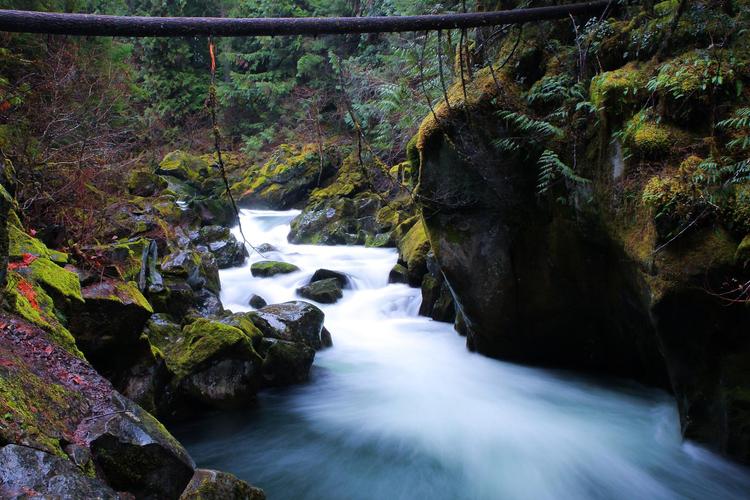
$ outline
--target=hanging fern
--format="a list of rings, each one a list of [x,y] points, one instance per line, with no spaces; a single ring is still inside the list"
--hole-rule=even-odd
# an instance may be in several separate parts
[[[539,169],[537,188],[539,194],[546,194],[552,186],[555,180],[562,178],[574,183],[581,184],[585,184],[591,181],[576,174],[571,167],[564,163],[553,150],[545,149],[537,162]]]
[[[559,128],[547,121],[537,120],[527,115],[511,111],[500,111],[498,116],[516,129],[521,133],[526,134],[536,134],[531,136],[531,140],[538,141],[551,137],[560,138],[564,137],[564,132]]]

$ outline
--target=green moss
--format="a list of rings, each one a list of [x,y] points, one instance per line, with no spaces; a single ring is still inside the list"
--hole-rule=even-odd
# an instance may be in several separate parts
[[[747,268],[750,263],[750,234],[747,234],[742,240],[738,246],[735,255],[735,260],[737,264],[741,265],[746,268]]]
[[[639,112],[626,125],[624,131],[625,144],[631,154],[642,159],[657,159],[669,156],[672,152],[681,148],[690,140],[687,134],[676,127],[658,122],[648,112]]]
[[[201,158],[179,150],[170,153],[166,155],[159,165],[158,173],[175,177],[184,181],[190,181],[199,182],[209,168],[209,164]]]
[[[57,295],[76,302],[83,303],[83,299],[79,280],[76,274],[60,267],[60,266],[45,258],[37,258],[29,267],[29,274],[30,278],[39,283],[52,294]]]
[[[61,386],[42,379],[26,367],[23,360],[16,358],[9,358],[0,368],[0,440],[24,445],[43,450],[62,457],[67,458],[61,447],[61,440],[73,441],[73,436],[68,434],[71,419],[83,405],[83,396],[68,390]]]
[[[410,229],[401,241],[399,245],[400,250],[403,260],[407,263],[408,267],[412,268],[412,263],[420,259],[424,259],[424,257],[429,250],[430,244],[422,221],[420,220]]]
[[[428,113],[421,123],[417,136],[416,145],[419,151],[423,151],[426,141],[434,134],[439,131],[442,122],[451,122],[454,116],[460,116],[464,114],[465,110],[474,111],[482,107],[491,105],[494,101],[494,106],[506,109],[519,109],[521,105],[521,91],[516,81],[504,71],[499,69],[495,71],[495,77],[499,81],[497,85],[489,68],[485,67],[475,73],[474,78],[466,86],[466,99],[460,81],[451,86],[448,92],[448,105],[443,98],[434,108],[435,114]],[[503,92],[499,92],[498,87]]]
[[[263,261],[259,262],[256,262],[251,265],[251,272],[253,276],[269,277],[278,274],[286,274],[299,271],[298,267],[289,263],[277,261]]]
[[[345,158],[333,182],[324,188],[319,188],[314,190],[310,197],[311,202],[321,201],[326,199],[352,197],[363,191],[367,188],[367,180],[363,172],[356,154],[353,153]]]
[[[245,352],[250,353],[259,360],[259,356],[255,353],[252,343],[252,338],[240,329],[215,320],[201,318],[183,328],[183,339],[170,350],[165,352],[167,365],[178,377],[182,377],[190,373],[198,366],[217,355],[224,352],[231,352],[238,356]]]
[[[651,66],[636,62],[631,62],[620,68],[613,71],[606,72],[592,78],[590,88],[590,99],[596,108],[605,112],[611,116],[620,115],[639,104],[644,96],[645,88],[651,70]]]
[[[707,100],[714,92],[724,89],[733,89],[736,75],[734,66],[727,61],[732,59],[727,51],[717,49],[713,51],[695,50],[683,54],[664,63],[659,67],[658,74],[649,84],[649,89],[661,92],[667,97],[677,101],[692,100]]]
[[[26,280],[19,272],[12,271],[8,273],[5,294],[9,309],[30,322],[42,328],[49,333],[51,339],[66,350],[77,357],[84,358],[83,354],[77,348],[74,337],[61,323],[60,312],[56,309],[54,301],[41,286],[32,281]]]

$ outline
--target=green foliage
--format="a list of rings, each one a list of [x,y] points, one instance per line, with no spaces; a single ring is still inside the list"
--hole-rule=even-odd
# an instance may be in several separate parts
[[[545,149],[541,155],[537,163],[539,170],[537,189],[540,194],[546,194],[553,185],[555,180],[562,178],[573,183],[587,184],[591,181],[576,174],[567,164],[560,160],[559,156],[553,150]]]

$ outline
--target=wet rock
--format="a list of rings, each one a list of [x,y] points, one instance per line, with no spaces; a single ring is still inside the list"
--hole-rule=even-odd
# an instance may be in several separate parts
[[[269,243],[264,243],[254,248],[259,252],[262,253],[266,253],[275,252],[279,250],[273,245]]]
[[[116,492],[99,479],[86,476],[70,461],[48,453],[30,448],[11,444],[0,448],[0,498],[54,498],[62,500],[73,500],[86,498],[109,499],[121,498]]]
[[[329,330],[324,326],[321,332],[321,343],[324,348],[331,347],[333,346],[332,336]]]
[[[422,222],[418,221],[406,234],[399,242],[399,260],[404,264],[408,271],[408,282],[410,286],[421,286],[423,276],[427,273],[427,264],[426,257],[430,249],[430,244]]]
[[[243,206],[262,207],[276,209],[287,209],[304,200],[311,190],[327,179],[336,171],[334,165],[339,156],[331,147],[325,152],[323,166],[318,155],[318,145],[308,144],[301,148],[293,145],[284,144],[277,148],[266,163],[260,168],[254,168],[247,171],[243,180],[232,186],[232,190],[237,193],[238,203]]]
[[[218,267],[212,254],[208,252],[200,252],[196,250],[188,249],[178,249],[169,254],[162,260],[161,267],[161,271],[165,278],[179,278],[185,280],[195,291],[205,287],[215,293],[219,293],[220,289],[220,282],[218,272]]]
[[[205,226],[190,234],[194,244],[203,246],[212,253],[219,269],[223,269],[231,267],[238,266],[243,264],[248,254],[244,244],[238,241],[228,228],[215,225],[211,226]]]
[[[266,306],[267,304],[266,300],[262,297],[256,294],[253,294],[250,298],[248,302],[249,305],[257,309],[259,309]]]
[[[266,337],[295,342],[300,342],[314,349],[318,350],[325,346],[322,336],[324,313],[317,307],[309,303],[301,301],[292,301],[284,303],[267,306],[259,310],[249,313],[253,317],[253,322]]]
[[[132,492],[137,497],[154,496],[158,498],[177,498],[192,476],[195,465],[185,449],[173,438],[155,418],[127,399],[115,393],[112,399],[113,404],[119,409],[111,414],[92,419],[82,431],[85,440],[90,443],[93,459],[110,485],[117,490]]]
[[[409,280],[408,271],[406,267],[400,264],[395,264],[389,273],[388,283],[399,283],[408,284]]]
[[[289,263],[277,261],[262,261],[251,264],[251,274],[255,277],[270,277],[279,274],[287,274],[301,270],[296,266]]]
[[[186,326],[180,331],[165,318],[161,317],[151,323],[147,332],[151,341],[162,351],[168,368],[174,377],[172,383],[175,390],[190,400],[212,407],[232,407],[244,405],[253,400],[260,385],[260,368],[262,361],[254,348],[254,337],[261,335],[248,319],[246,326],[240,323],[241,317],[231,318],[221,321],[201,318]],[[233,318],[237,321],[234,325],[230,324]]]
[[[376,217],[377,213],[381,206],[379,198],[371,194],[363,194],[356,198],[331,198],[311,203],[304,211],[291,222],[291,230],[288,237],[289,241],[293,243],[332,245],[363,245],[380,232]]]
[[[155,173],[143,170],[136,170],[130,173],[127,183],[129,193],[136,196],[147,197],[152,197],[168,187],[167,181]]]
[[[423,279],[421,288],[422,294],[422,302],[420,306],[419,314],[423,316],[429,317],[437,321],[452,323],[455,321],[455,309],[451,293],[447,285],[443,279],[437,278],[430,274],[426,274]]]
[[[295,291],[299,296],[321,303],[334,303],[344,296],[343,295],[339,280],[335,278],[329,278],[313,282],[308,285],[299,288]]]
[[[220,315],[224,310],[223,306],[217,294],[207,289],[202,289],[194,293],[193,309],[198,316],[205,317]]]
[[[116,371],[131,365],[133,361],[140,353],[139,337],[146,322],[153,312],[152,307],[134,284],[108,279],[83,288],[82,293],[86,303],[79,312],[71,317],[70,326],[78,345],[95,367],[110,376]]]
[[[190,482],[178,500],[265,500],[266,496],[262,490],[254,487],[243,481],[231,474],[214,470],[198,469],[197,468]]]
[[[318,269],[313,275],[310,280],[310,283],[312,283],[327,279],[336,279],[338,283],[340,288],[351,288],[350,279],[348,275],[344,273],[336,271],[325,269]]]
[[[281,386],[302,383],[308,380],[311,367],[314,360],[315,350],[299,342],[291,342],[275,339],[263,339],[265,354],[262,367],[263,380],[265,386]]]

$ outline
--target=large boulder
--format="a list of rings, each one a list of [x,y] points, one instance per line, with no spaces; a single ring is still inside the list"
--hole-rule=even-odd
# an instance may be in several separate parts
[[[334,303],[344,296],[343,294],[339,279],[335,278],[329,278],[316,281],[297,289],[296,292],[299,296],[316,302],[328,304]]]
[[[66,468],[44,455],[36,455],[36,451],[59,457],[67,457],[80,469],[92,472],[112,489],[140,497],[177,498],[191,479],[195,466],[185,449],[149,414],[114,390],[110,382],[97,373],[86,361],[72,354],[52,340],[47,333],[25,320],[2,313],[0,317],[0,399],[0,413],[4,416],[0,424],[0,442],[33,448],[34,454],[18,449],[3,450],[4,459],[51,465],[59,472],[46,483],[48,489],[64,483],[81,490],[83,498],[85,490],[107,492],[99,483],[82,481],[73,477],[66,478]],[[17,473],[12,479],[14,488],[27,479]],[[31,489],[38,485],[37,478],[27,477]]]
[[[140,336],[146,322],[153,312],[152,307],[133,282],[128,283],[106,278],[102,281],[83,288],[82,293],[86,303],[70,320],[70,326],[78,345],[95,367],[110,377],[119,370],[130,365],[140,354],[143,347]]]
[[[108,499],[119,499],[120,497],[116,492],[100,479],[87,476],[71,461],[33,448],[11,444],[0,448],[0,498],[52,498],[68,500],[87,498]]]
[[[171,384],[178,396],[205,406],[226,408],[245,405],[253,401],[261,383],[260,371],[262,360],[253,346],[258,343],[262,335],[248,319],[230,317],[221,321],[204,318],[197,319],[182,329],[163,315],[158,315],[149,322],[146,332],[151,343],[160,350],[173,377]]]
[[[261,168],[252,168],[245,172],[244,179],[232,186],[232,191],[237,192],[238,202],[243,206],[247,206],[277,209],[287,209],[303,201],[314,188],[319,186],[336,171],[334,166],[338,161],[338,155],[333,148],[327,148],[321,163],[318,145],[310,144],[300,147],[282,144]]]
[[[316,350],[329,346],[329,342],[322,333],[325,314],[317,307],[309,303],[301,301],[293,301],[280,304],[270,305],[250,313],[253,322],[260,330],[264,336],[292,342],[300,342]]]

